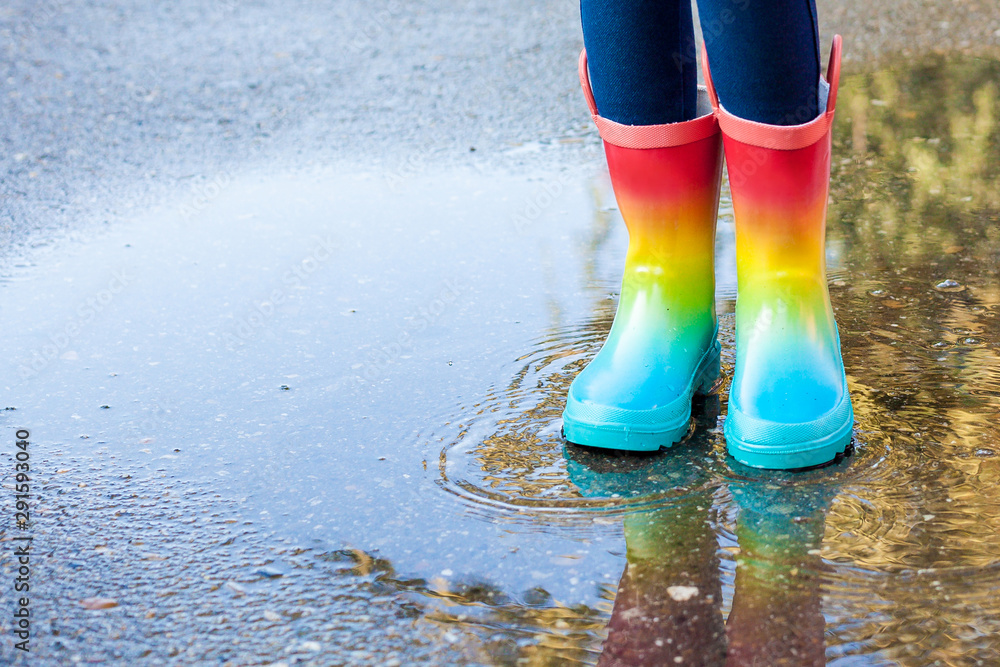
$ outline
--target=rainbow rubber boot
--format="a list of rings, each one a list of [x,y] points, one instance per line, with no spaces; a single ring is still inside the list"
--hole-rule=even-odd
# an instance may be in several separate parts
[[[724,430],[729,453],[742,464],[759,468],[790,469],[818,466],[834,459],[850,443],[854,419],[840,348],[838,331],[828,292],[825,261],[825,224],[830,174],[831,136],[840,67],[841,37],[834,38],[826,82],[820,81],[820,106],[827,109],[811,122],[793,126],[775,126],[740,119],[720,106],[704,59],[709,92],[722,131],[736,224],[738,295],[736,311],[736,361]]]
[[[710,391],[719,374],[719,347],[714,298],[714,244],[721,175],[721,136],[706,93],[699,97],[701,117],[685,122],[645,126],[622,125],[599,116],[590,86],[585,50],[580,57],[580,79],[590,110],[602,138],[614,192],[630,236],[619,303],[609,336],[598,354],[571,384],[563,417],[564,435],[569,442],[587,446],[648,452],[678,442],[688,431],[693,393]]]

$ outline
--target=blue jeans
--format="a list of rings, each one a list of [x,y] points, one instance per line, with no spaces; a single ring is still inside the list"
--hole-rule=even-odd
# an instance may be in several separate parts
[[[774,125],[792,125],[806,122],[818,116],[818,86],[820,67],[817,14],[814,0],[696,0],[713,79],[722,106],[738,117]],[[581,0],[581,16],[592,86],[600,115],[631,126],[678,122],[695,118],[697,57],[690,0]]]

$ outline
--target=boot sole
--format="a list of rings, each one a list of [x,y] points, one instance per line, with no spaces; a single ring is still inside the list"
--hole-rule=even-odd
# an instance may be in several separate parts
[[[703,357],[684,392],[667,406],[651,410],[633,410],[584,404],[569,397],[563,415],[563,435],[569,443],[591,447],[631,451],[655,451],[662,447],[669,447],[683,439],[687,434],[691,417],[691,403],[693,395],[710,393],[720,374],[720,362],[721,346],[716,340]],[[613,413],[614,419],[600,418]]]
[[[849,394],[845,383],[843,399],[836,408],[817,420],[792,424],[768,421],[746,415],[730,400],[728,414],[724,424],[724,433],[729,454],[742,464],[750,467],[777,470],[790,470],[820,466],[829,463],[844,452],[852,439],[854,416]]]

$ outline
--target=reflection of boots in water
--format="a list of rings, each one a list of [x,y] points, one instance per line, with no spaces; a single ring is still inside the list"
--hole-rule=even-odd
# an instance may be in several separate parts
[[[713,502],[711,489],[707,489],[708,473],[687,456],[665,451],[657,454],[612,453],[569,445],[565,447],[568,475],[584,497],[609,497],[614,494],[640,502],[642,498],[680,491],[685,494],[654,510],[629,513],[624,522],[628,564],[621,577],[600,662],[600,666],[689,665],[722,665],[725,637],[721,613],[721,589],[715,532],[709,522]],[[679,447],[691,450],[704,450],[706,430],[715,424],[719,412],[718,397],[710,397],[699,411],[694,436]]]
[[[675,499],[669,507],[627,515],[624,525],[628,563],[620,581],[599,665],[605,666],[648,665],[753,665],[806,667],[825,664],[824,620],[821,609],[820,576],[824,566],[818,552],[824,536],[825,515],[836,489],[799,477],[795,486],[746,481],[728,485],[740,509],[736,530],[741,550],[737,567],[733,605],[723,633],[721,617],[721,586],[715,533],[709,523],[713,498],[706,488],[707,472],[670,453],[654,455],[603,454],[598,450],[569,446],[565,448],[569,477],[585,497],[635,494],[636,499],[665,490],[663,486],[694,490],[690,495]],[[716,406],[707,404],[701,427],[713,422]],[[698,448],[700,428],[686,446]]]
[[[727,666],[755,665],[806,667],[825,664],[824,619],[821,608],[820,578],[823,567],[819,552],[824,532],[826,510],[832,493],[824,487],[773,487],[758,483],[732,487],[732,491],[741,508],[736,531],[741,551],[737,564],[733,605],[727,623],[728,649]]]
[[[628,564],[621,578],[599,666],[721,665],[725,654],[724,628],[721,613],[721,588],[715,536],[708,519],[713,499],[706,493],[687,498],[671,507],[630,515],[624,520]]]

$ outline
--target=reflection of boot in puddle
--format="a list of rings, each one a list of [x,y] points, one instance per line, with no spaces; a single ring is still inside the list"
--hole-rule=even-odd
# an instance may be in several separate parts
[[[724,629],[721,613],[721,588],[715,536],[709,521],[712,498],[706,493],[685,498],[682,502],[667,508],[629,515],[624,522],[628,563],[620,581],[599,666],[671,665],[721,665],[725,654]]]
[[[821,608],[820,579],[823,566],[819,551],[823,539],[826,511],[832,494],[824,487],[778,487],[756,483],[731,488],[741,508],[736,530],[741,552],[737,565],[733,606],[727,622],[728,648],[727,665],[792,665],[799,667],[825,664],[824,619]]]
[[[708,487],[709,475],[681,450],[649,455],[610,454],[604,451],[568,446],[565,450],[569,475],[582,494],[588,497],[618,495],[642,503],[643,499],[671,497],[668,505],[628,514],[624,521],[628,563],[620,581],[599,666],[686,665],[722,665],[724,653],[724,627],[721,614],[721,587],[715,534],[711,524],[712,489]],[[706,429],[714,425],[718,411],[717,396],[700,406],[693,436],[680,449],[703,449]]]
[[[701,464],[702,457],[695,454],[706,450],[709,430],[715,428],[721,411],[720,400],[716,393],[694,399],[693,405],[693,419],[689,426],[688,437],[681,443],[667,450],[651,453],[629,453],[566,444],[563,451],[570,480],[582,496],[590,498],[605,498],[617,496],[627,501],[639,503],[652,498],[675,497],[688,494],[705,486],[711,478]]]

